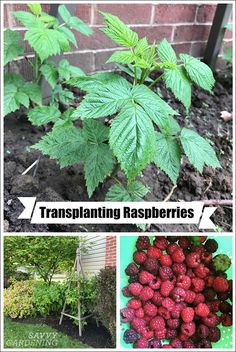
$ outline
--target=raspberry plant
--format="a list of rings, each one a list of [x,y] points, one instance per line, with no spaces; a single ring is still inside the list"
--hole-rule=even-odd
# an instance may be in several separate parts
[[[208,66],[192,56],[185,54],[180,54],[178,59],[169,42],[165,38],[158,45],[154,42],[151,46],[145,37],[141,38],[117,17],[107,13],[102,12],[106,26],[100,30],[116,43],[122,46],[126,50],[120,50],[113,53],[106,63],[114,62],[118,63],[121,70],[126,72],[130,77],[130,81],[115,73],[98,73],[91,75],[79,75],[75,77],[64,76],[68,85],[79,88],[87,94],[76,109],[70,108],[62,114],[57,106],[38,106],[33,108],[28,115],[30,121],[36,126],[51,122],[55,124],[52,130],[43,137],[33,148],[39,150],[44,154],[57,161],[60,167],[67,167],[80,162],[84,162],[84,172],[88,194],[90,198],[96,187],[108,177],[114,177],[116,182],[109,190],[106,196],[107,201],[141,201],[149,190],[145,185],[136,179],[147,165],[153,162],[168,175],[172,182],[176,183],[181,167],[181,158],[184,153],[198,171],[202,172],[205,164],[214,168],[221,167],[214,150],[207,140],[194,131],[187,128],[181,128],[175,118],[179,113],[167,104],[152,88],[161,78],[188,112],[191,102],[191,88],[193,83],[205,90],[211,92],[215,81],[211,70]],[[46,59],[48,55],[59,53],[63,48],[60,40],[58,46],[46,54],[42,49],[40,60]],[[115,177],[119,166],[127,177],[127,184],[123,185]],[[163,72],[153,81],[150,77],[151,73],[159,70]],[[74,125],[76,120],[82,120],[82,127],[78,128]],[[46,68],[41,69],[46,78],[45,71],[51,71],[50,65],[46,64]],[[27,35],[31,44],[33,47],[34,41],[31,35]],[[58,31],[58,25],[54,23],[52,31]],[[103,119],[109,117],[109,123],[105,124]],[[34,45],[35,51],[39,46]],[[56,84],[54,79],[51,83]]]
[[[59,102],[67,106],[74,98],[73,93],[62,86],[63,82],[71,77],[85,74],[82,70],[76,67],[70,65],[66,59],[62,59],[57,66],[53,61],[47,59],[51,56],[71,50],[70,43],[77,47],[77,41],[71,29],[76,30],[86,35],[90,35],[92,31],[84,22],[77,17],[71,15],[64,5],[60,5],[58,9],[60,15],[64,22],[60,24],[56,18],[42,11],[40,4],[36,3],[27,5],[31,12],[19,11],[13,13],[17,20],[26,27],[25,39],[34,52],[34,59],[27,59],[33,69],[34,79],[34,83],[25,82],[21,75],[11,72],[7,72],[4,77],[4,116],[19,109],[22,105],[26,108],[35,105],[42,106],[42,96],[39,82],[43,76],[52,88],[50,107],[37,108],[39,115],[43,116],[47,124],[47,118],[45,115],[56,115]],[[10,66],[10,62],[19,56],[24,56],[24,47],[21,43],[21,37],[17,32],[7,29],[4,33],[4,65]]]

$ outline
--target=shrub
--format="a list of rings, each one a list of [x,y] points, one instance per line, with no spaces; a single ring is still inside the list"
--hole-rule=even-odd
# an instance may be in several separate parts
[[[116,337],[116,269],[112,267],[108,267],[101,270],[97,278],[97,296],[96,300],[95,311],[103,325],[110,331],[113,341],[115,341]]]
[[[36,284],[35,282],[30,280],[24,281],[17,281],[13,283],[10,287],[4,290],[4,313],[13,319],[18,318],[22,319],[23,318],[34,316],[36,312],[34,304],[34,292]]]
[[[34,292],[34,294],[33,303],[35,307],[36,313],[43,316],[48,315],[52,313],[60,313],[62,309],[65,297],[63,285],[59,283],[53,282],[49,285],[45,282],[37,282]]]

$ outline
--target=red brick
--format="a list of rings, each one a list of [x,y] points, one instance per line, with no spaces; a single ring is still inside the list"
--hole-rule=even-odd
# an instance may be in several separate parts
[[[189,23],[194,21],[195,17],[196,9],[196,5],[186,4],[157,4],[155,8],[155,23],[159,24],[176,23],[189,22]]]
[[[116,16],[117,16],[123,21],[128,24],[149,24],[151,19],[151,11],[152,5],[150,4],[115,4],[109,3],[111,4],[101,4],[97,5],[97,9],[95,17],[96,24],[104,24],[103,18],[102,17],[99,13],[98,11],[101,11],[108,12]]]
[[[33,79],[33,69],[32,67],[26,59],[22,59],[20,60],[14,61],[10,63],[10,68],[12,72],[18,73],[22,75],[26,81],[32,81]]]
[[[207,40],[210,30],[211,26],[201,25],[187,25],[185,26],[177,26],[175,30],[174,37],[174,42],[195,41],[202,41]]]
[[[70,64],[80,68],[86,72],[87,73],[93,72],[94,68],[94,54],[91,52],[87,52],[89,53],[78,53],[66,54],[62,55],[61,59],[64,58],[68,60]]]
[[[203,4],[199,6],[197,14],[197,22],[204,23],[208,22],[212,22],[212,20],[213,20],[216,8],[216,5],[203,5]]]
[[[224,35],[225,40],[226,39],[233,39],[232,31],[228,30],[227,28]]]
[[[15,27],[20,27],[24,26],[12,15],[12,12],[17,11],[25,11],[30,12],[30,10],[27,6],[26,4],[8,4],[6,5],[9,18],[8,19],[9,25]],[[43,4],[42,7],[43,11],[44,11],[47,13],[49,13],[51,4]]]
[[[76,31],[74,31],[75,37],[76,37],[79,49],[88,50],[88,49],[93,50],[98,49],[102,49],[115,48],[120,46],[114,42],[110,39],[103,33],[99,30],[99,27],[90,27],[92,28],[94,32],[93,34],[89,36],[85,36],[82,34]]]
[[[192,43],[191,51],[190,54],[195,57],[203,57],[204,55],[205,50],[206,46],[206,42],[200,42],[196,43]]]
[[[181,53],[188,53],[190,52],[191,44],[192,43],[183,43],[179,44],[174,44],[172,45],[177,55],[179,55]]]
[[[91,9],[92,5],[90,4],[78,4],[76,9],[75,16],[79,17],[82,20],[86,23],[89,24],[91,23]]]
[[[170,41],[171,40],[172,30],[172,26],[155,26],[151,27],[147,26],[143,26],[139,27],[132,27],[133,30],[138,33],[139,37],[144,37],[146,36],[151,45],[154,41],[159,41],[165,38]]]

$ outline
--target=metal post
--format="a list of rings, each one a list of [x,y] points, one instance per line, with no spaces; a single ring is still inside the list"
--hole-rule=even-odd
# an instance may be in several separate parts
[[[81,314],[81,309],[80,298],[78,298],[78,310],[79,332],[79,336],[82,336],[82,331]],[[79,279],[79,277],[81,270],[80,255],[80,251],[78,247],[76,252],[77,266],[77,273],[78,277]],[[79,294],[80,296],[80,283],[78,279],[78,296]]]
[[[210,66],[212,70],[214,70],[216,62],[221,46],[225,31],[225,26],[228,22],[232,9],[232,4],[218,4],[216,10],[208,40],[204,56],[203,61]]]

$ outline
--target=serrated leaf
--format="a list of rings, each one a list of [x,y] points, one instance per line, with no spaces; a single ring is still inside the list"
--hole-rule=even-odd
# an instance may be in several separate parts
[[[211,166],[214,168],[221,167],[214,150],[208,142],[196,132],[188,129],[187,128],[183,128],[180,135],[180,140],[182,144],[184,151],[187,156],[189,160],[199,172],[203,171],[204,164]]]
[[[126,65],[129,67],[127,67],[117,64],[117,66],[121,71],[126,73],[132,77],[136,76],[134,74],[134,66],[130,64]],[[140,80],[142,71],[139,67],[136,67],[136,75],[138,80]],[[152,80],[151,78],[147,76],[145,80],[147,82],[153,82],[153,78]]]
[[[37,18],[34,14],[24,11],[16,11],[18,12],[13,12],[13,16],[14,16],[28,29],[36,28],[40,28],[42,25],[42,24],[38,17]]]
[[[145,37],[141,39],[140,39],[137,44],[135,48],[135,54],[138,55],[144,55],[147,50],[148,50],[149,46],[148,42],[146,37]]]
[[[31,147],[31,148],[39,150],[45,155],[48,155],[51,159],[55,159],[57,161],[61,168],[79,163],[80,161],[84,159],[85,155],[86,141],[83,135],[82,129],[76,128],[71,121],[65,121],[62,125],[54,126],[53,130],[45,135],[40,141]]]
[[[73,117],[79,117],[83,119],[88,118],[95,118],[104,117],[112,115],[118,111],[127,101],[131,99],[131,91],[129,82],[124,79],[116,81],[108,81],[104,83],[100,81],[99,89],[89,92],[82,101],[79,106],[74,112]]]
[[[41,5],[38,3],[34,3],[30,4],[27,4],[28,7],[31,11],[32,12],[36,15],[41,15],[42,11]]]
[[[58,12],[65,23],[67,23],[69,20],[71,16],[70,12],[68,10],[65,5],[59,5],[58,10]]]
[[[56,107],[52,106],[37,106],[29,111],[28,115],[28,119],[30,120],[33,125],[40,126],[46,124],[50,122],[55,122],[60,118],[61,114],[59,110]]]
[[[121,184],[115,184],[109,188],[108,192],[106,195],[106,201],[110,201],[119,202],[117,201],[123,202],[128,201],[126,202],[132,201],[136,202],[141,201],[143,201],[143,197],[149,192],[149,188],[142,184],[142,183],[138,181],[134,181],[132,182],[126,186],[125,186]]]
[[[131,63],[133,62],[135,57],[133,53],[130,51],[115,51],[107,61],[107,63],[115,62],[122,63],[126,64]]]
[[[155,151],[155,135],[153,125],[150,119],[141,106],[129,103],[123,109],[113,121],[111,125],[109,141],[110,145],[122,168],[125,172],[129,180],[131,180],[153,159]]]
[[[27,109],[29,106],[29,99],[28,95],[21,91],[17,91],[16,95],[15,93],[15,98],[17,102],[21,105],[25,106]]]
[[[34,83],[28,83],[28,82],[23,85],[21,90],[26,94],[27,94],[31,101],[39,105],[43,104],[42,103],[42,95],[41,90],[38,84]]]
[[[5,116],[11,112],[13,112],[17,110],[20,106],[17,100],[16,99],[17,87],[13,84],[9,83],[11,84],[5,84],[4,89],[4,116]]]
[[[154,160],[154,161],[157,165],[159,167],[168,175],[174,184],[176,183],[180,171],[181,159],[181,152],[180,147],[177,141],[170,136],[165,135],[161,133],[157,133],[156,136],[157,145],[156,150],[156,154]]]
[[[133,99],[139,104],[141,105],[148,115],[155,123],[160,129],[165,127],[169,115],[179,114],[171,108],[168,104],[146,86],[144,85],[137,85],[133,88],[132,93]]]
[[[73,16],[72,15],[67,23],[67,25],[83,34],[87,36],[91,35],[93,32],[93,30],[80,19],[77,17]]]
[[[53,88],[56,86],[58,79],[59,78],[57,68],[53,62],[47,62],[47,64],[43,64],[40,69],[44,77],[51,86]]]
[[[78,48],[77,42],[75,37],[73,33],[69,28],[65,27],[64,27],[57,28],[57,31],[62,32],[71,43],[77,48]]]
[[[170,43],[165,39],[163,39],[157,47],[157,52],[159,57],[162,62],[167,62],[171,63],[176,64],[177,60],[175,52],[172,47]]]
[[[191,83],[187,77],[185,73],[181,67],[177,67],[172,69],[173,68],[165,69],[164,72],[164,78],[166,85],[166,87],[171,89],[174,94],[174,95],[185,107],[188,111],[191,104]]]
[[[84,76],[85,76],[85,74],[83,70],[78,67],[76,67],[72,65],[70,65],[69,68],[70,73],[71,77]]]
[[[189,55],[185,54],[180,54],[180,58],[183,62],[186,70],[191,80],[196,84],[202,88],[210,92],[211,92],[215,82],[212,71],[211,70],[206,64],[195,58]]]
[[[59,94],[59,99],[63,104],[68,105],[69,105],[71,101],[75,99],[73,92],[72,92],[69,90],[65,88],[63,90],[62,88]]]
[[[21,37],[18,33],[9,29],[8,29],[4,31],[4,65],[5,65],[9,62],[10,62],[17,57],[23,54],[24,52],[24,47],[20,42],[22,38]]]
[[[108,141],[109,135],[109,128],[105,126],[104,125],[103,123],[89,119],[90,120],[84,120],[83,123],[83,130],[86,136],[86,139],[93,144],[99,144]]]
[[[42,15],[40,17],[41,22],[45,23],[48,26],[52,27],[59,26],[59,23],[57,19],[53,16],[49,15],[46,13],[42,12]]]
[[[111,39],[118,44],[125,47],[130,48],[135,46],[138,42],[138,37],[137,33],[133,31],[124,23],[116,16],[110,14],[105,12],[100,12],[103,17],[105,22],[107,26],[106,28],[102,28],[101,31],[104,33]]]
[[[181,129],[178,123],[172,116],[168,116],[168,117],[165,121],[160,127],[161,132],[166,135],[169,136],[174,136],[181,131]]]
[[[4,85],[12,84],[19,88],[21,87],[23,87],[21,86],[25,84],[23,77],[19,74],[18,74],[11,72],[9,72],[4,75]]]

